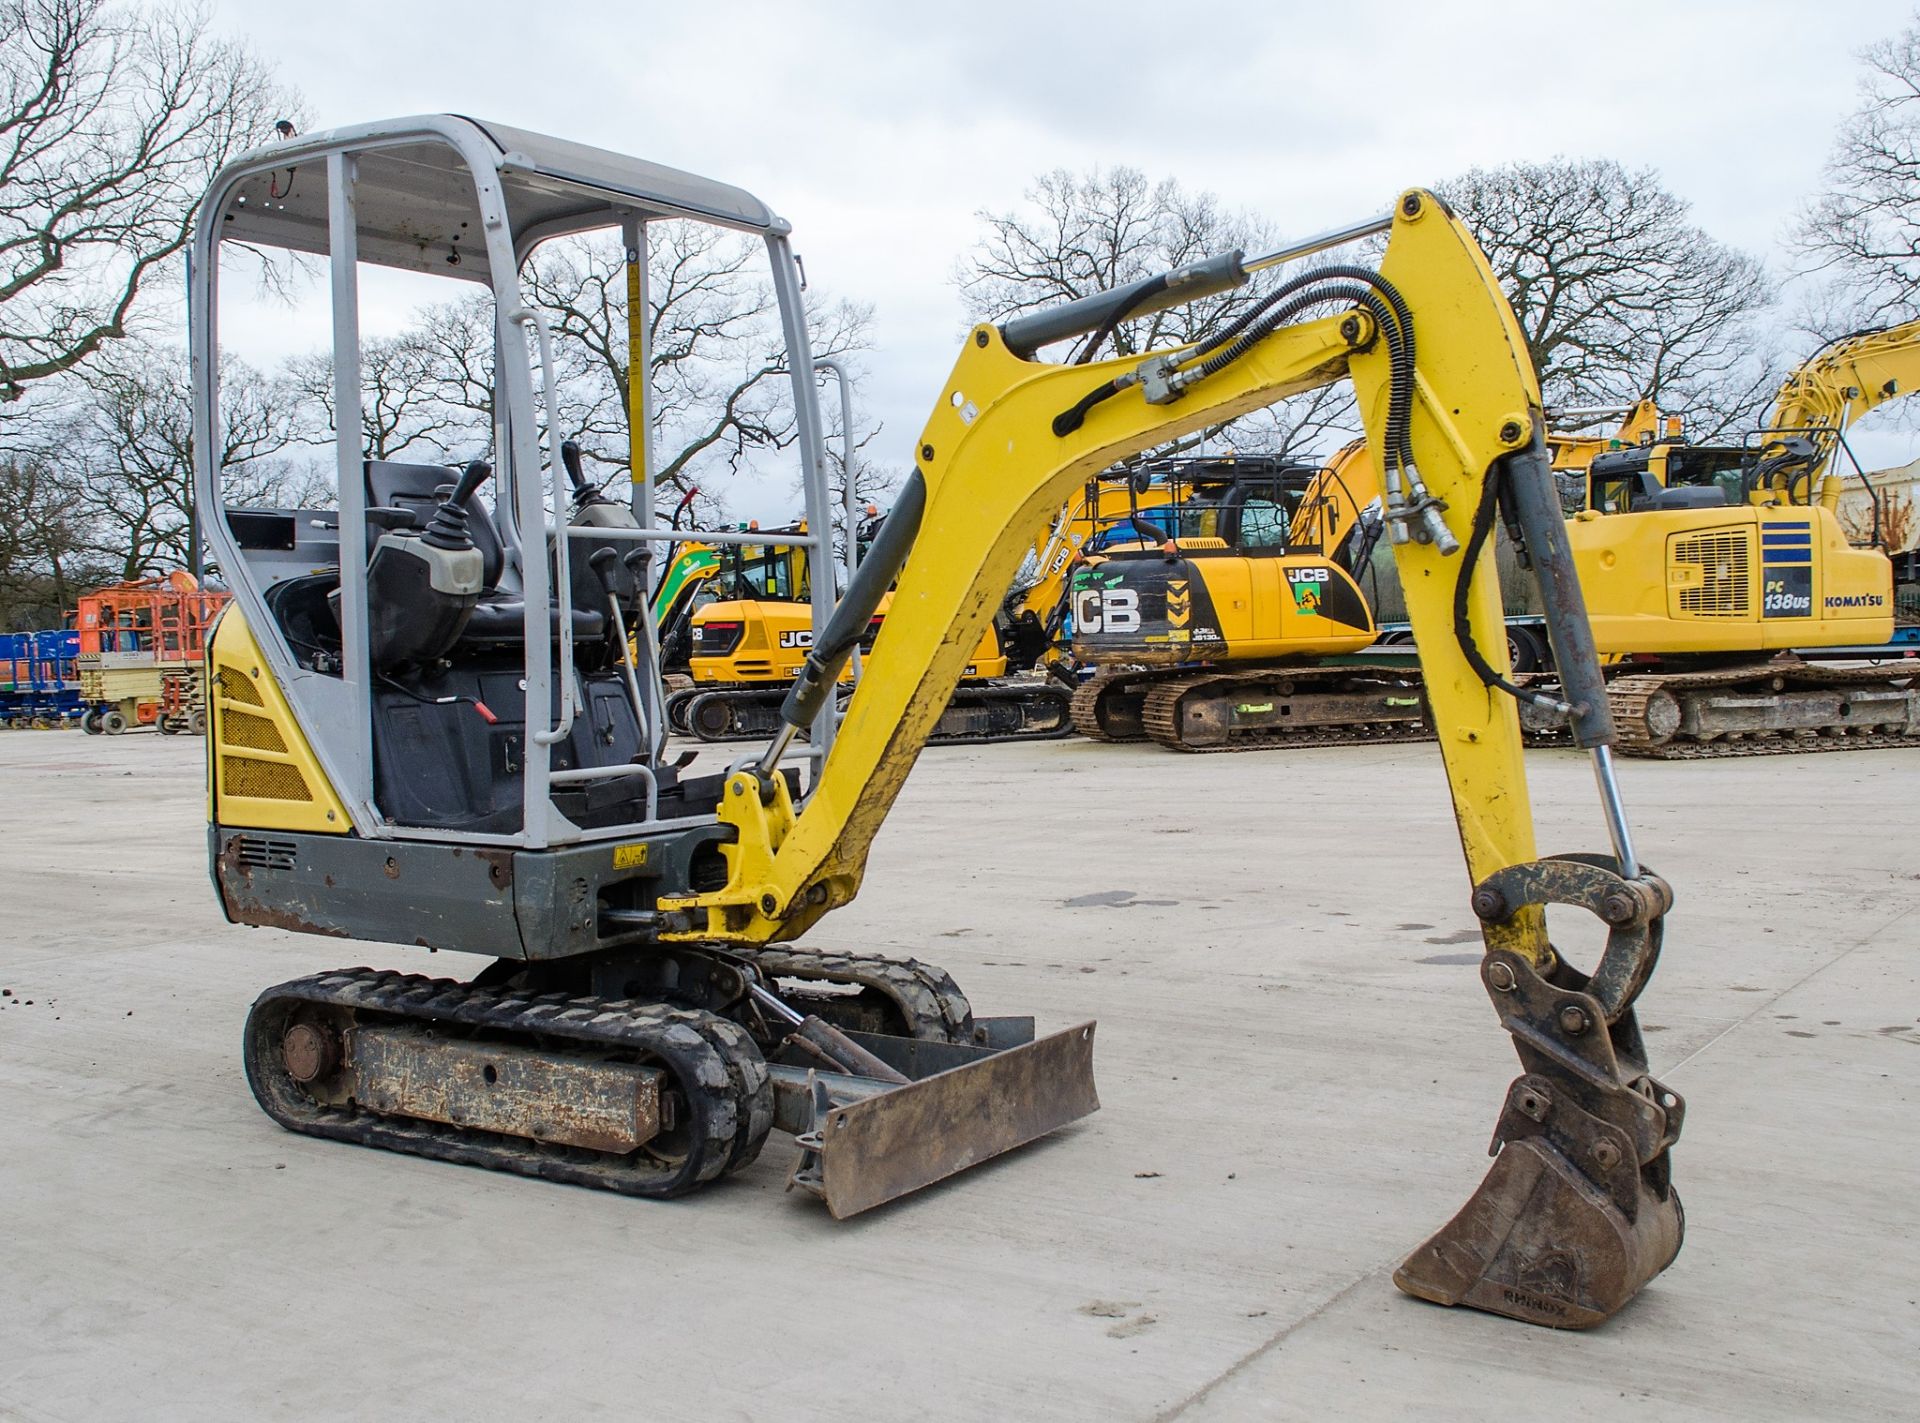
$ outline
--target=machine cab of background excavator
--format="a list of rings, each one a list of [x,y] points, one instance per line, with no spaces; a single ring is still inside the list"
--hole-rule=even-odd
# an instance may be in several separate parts
[[[219,175],[201,210],[190,262],[198,559],[221,568],[239,613],[213,651],[214,820],[382,840],[467,841],[532,849],[593,843],[711,823],[720,778],[685,779],[667,760],[659,657],[647,605],[669,548],[695,540],[757,556],[816,542],[806,532],[669,528],[655,513],[650,473],[657,423],[647,323],[627,316],[649,304],[649,252],[697,227],[701,242],[738,244],[743,266],[760,247],[792,379],[793,433],[810,529],[832,530],[806,318],[786,223],[744,190],[608,152],[457,116],[427,116],[298,137],[243,156]],[[243,460],[221,461],[230,422],[221,387],[231,346],[275,319],[245,312],[261,270],[311,292],[331,331],[330,362],[318,368],[334,430],[311,472],[323,492],[296,509],[259,510]],[[484,334],[471,388],[452,396],[395,388],[384,358],[400,303],[424,297]],[[531,265],[556,252],[561,262],[597,253],[613,276],[599,334],[619,365],[597,376],[622,397],[595,405],[579,333],[540,300]],[[591,419],[594,468],[631,483],[631,499],[603,494],[566,438]],[[432,399],[434,418],[396,433],[394,407]],[[799,759],[823,757],[834,732],[829,711]],[[832,609],[831,579],[810,590],[816,628]]]

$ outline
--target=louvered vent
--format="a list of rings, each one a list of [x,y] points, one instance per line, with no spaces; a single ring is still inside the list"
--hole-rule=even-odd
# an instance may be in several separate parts
[[[300,768],[292,762],[285,736],[273,718],[260,691],[239,667],[221,665],[216,672],[216,730],[222,795],[295,803],[310,803],[315,799]]]
[[[229,755],[222,757],[222,793],[230,796],[296,802],[310,802],[313,798],[300,772],[292,766],[283,763],[251,760]]]
[[[251,836],[237,836],[232,843],[234,858],[239,864],[253,868],[293,870],[298,846],[293,841],[264,839]]]
[[[222,739],[225,744],[251,749],[283,753],[288,749],[274,723],[266,718],[237,710],[227,709],[222,717]]]
[[[1673,540],[1672,555],[1675,564],[1698,566],[1702,572],[1699,585],[1678,589],[1678,610],[1683,615],[1705,618],[1742,618],[1750,616],[1751,593],[1750,560],[1751,535],[1745,530],[1730,530],[1683,536]]]

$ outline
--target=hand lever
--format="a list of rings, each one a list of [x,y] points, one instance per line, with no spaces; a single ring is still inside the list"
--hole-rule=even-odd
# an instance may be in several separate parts
[[[570,439],[562,442],[560,449],[561,461],[573,485],[577,495],[585,496],[591,491],[584,471],[580,446],[576,441]]]

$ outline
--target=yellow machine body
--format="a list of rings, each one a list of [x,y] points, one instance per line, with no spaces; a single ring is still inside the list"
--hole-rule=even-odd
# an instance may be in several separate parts
[[[1879,550],[1852,547],[1833,512],[1822,506],[1775,504],[1664,511],[1615,516],[1585,510],[1570,522],[1568,537],[1581,573],[1596,643],[1602,653],[1693,654],[1764,652],[1800,647],[1873,645],[1893,636],[1892,564]]]
[[[735,686],[790,683],[798,676],[812,642],[811,605],[801,601],[746,599],[709,602],[694,612],[690,672],[696,686]],[[1007,664],[990,627],[977,645],[974,659],[967,664],[963,676],[969,680],[1004,676]],[[875,623],[883,622],[890,598],[883,603]],[[842,682],[852,682],[851,665],[840,674]]]
[[[260,829],[344,835],[350,830],[350,818],[260,652],[239,606],[230,603],[220,616],[208,644],[209,698],[209,823]]]

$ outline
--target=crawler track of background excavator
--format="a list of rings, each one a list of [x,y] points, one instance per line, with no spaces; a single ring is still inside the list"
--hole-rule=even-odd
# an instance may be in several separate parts
[[[1098,741],[1151,740],[1167,748],[1192,753],[1230,752],[1285,746],[1327,746],[1431,740],[1432,733],[1416,668],[1301,667],[1235,670],[1140,669],[1101,673],[1077,690],[1074,702],[1075,728]]]
[[[1073,729],[1069,694],[1061,687],[1038,681],[958,687],[929,739],[929,744],[966,744],[1053,739],[1068,735]],[[677,727],[703,741],[720,742],[766,739],[781,727],[780,707],[786,696],[786,687],[774,688],[695,690],[676,694],[669,708]]]
[[[1789,657],[1764,663],[1697,671],[1629,675],[1610,681],[1608,692],[1622,754],[1665,759],[1715,758],[1920,745],[1920,667],[1889,668],[1825,666]]]

